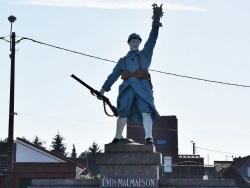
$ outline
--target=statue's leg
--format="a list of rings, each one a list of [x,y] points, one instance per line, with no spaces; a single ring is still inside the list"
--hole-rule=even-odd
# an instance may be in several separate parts
[[[143,111],[142,115],[143,119],[143,124],[145,131],[145,138],[146,144],[153,144],[152,128],[153,123],[151,114],[149,113],[144,113]]]
[[[121,139],[122,138],[122,134],[125,126],[127,122],[127,118],[122,118],[119,116],[118,115],[117,122],[116,133],[115,138]]]
[[[113,139],[112,143],[117,143],[122,138],[122,134],[125,126],[127,123],[127,119],[129,112],[130,109],[133,101],[134,96],[134,92],[133,92],[132,88],[128,87],[124,92],[125,93],[120,94],[118,101],[118,105],[117,106],[119,115],[117,119],[117,123],[116,132],[115,138]]]

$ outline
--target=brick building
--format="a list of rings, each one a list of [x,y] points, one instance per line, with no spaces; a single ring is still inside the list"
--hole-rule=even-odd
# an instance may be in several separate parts
[[[160,152],[162,155],[162,164],[164,165],[161,169],[161,176],[166,178],[179,179],[202,179],[204,174],[204,159],[198,155],[179,155],[178,148],[178,119],[174,116],[162,116],[159,120],[154,121],[153,130],[153,138],[157,152]],[[131,124],[127,126],[127,138],[132,139],[137,142],[143,144],[145,143],[145,135],[143,126],[139,124]]]

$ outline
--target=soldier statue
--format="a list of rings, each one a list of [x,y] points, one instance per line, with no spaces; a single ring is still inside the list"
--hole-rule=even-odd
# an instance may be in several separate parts
[[[150,79],[150,75],[148,72],[149,66],[150,66],[154,48],[158,37],[159,27],[163,26],[162,25],[159,19],[163,16],[162,7],[162,3],[160,7],[158,7],[157,4],[153,4],[152,28],[149,37],[144,46],[142,50],[138,50],[142,40],[139,34],[133,33],[129,36],[127,42],[130,48],[129,52],[127,53],[125,57],[119,59],[111,74],[107,78],[102,87],[99,94],[103,95],[105,91],[106,92],[110,91],[112,86],[117,80],[120,76],[123,81],[119,88],[119,93],[117,99],[117,104],[118,116],[117,121],[116,134],[112,142],[115,144],[119,142],[122,138],[123,129],[127,123],[142,123],[145,131],[145,144],[154,144],[153,139],[152,133],[153,119],[159,118],[160,116],[156,109],[154,102],[151,80]]]

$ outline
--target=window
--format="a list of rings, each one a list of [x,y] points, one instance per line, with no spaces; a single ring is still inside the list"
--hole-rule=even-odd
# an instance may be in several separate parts
[[[157,145],[166,145],[167,144],[167,140],[165,139],[157,139],[156,142]]]
[[[172,157],[170,156],[165,156],[164,159],[164,172],[172,172]]]
[[[247,172],[249,178],[250,176],[250,167],[248,167],[248,174]]]

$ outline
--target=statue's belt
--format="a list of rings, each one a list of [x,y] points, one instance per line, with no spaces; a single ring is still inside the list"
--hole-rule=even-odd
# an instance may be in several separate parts
[[[126,71],[122,72],[121,77],[121,79],[125,80],[131,77],[136,77],[140,79],[145,79],[149,77],[149,75],[147,71],[139,69],[139,70],[134,71],[136,72],[130,72]]]
[[[142,71],[141,60],[141,56],[139,53],[137,56],[138,61],[139,69],[134,72],[130,72],[126,70],[126,55],[123,59],[124,67],[125,72],[124,70],[121,75],[121,79],[125,80],[131,77],[136,77],[140,79],[147,79],[151,89],[153,89],[153,86],[151,81],[151,77],[149,73],[147,71],[143,70]]]

